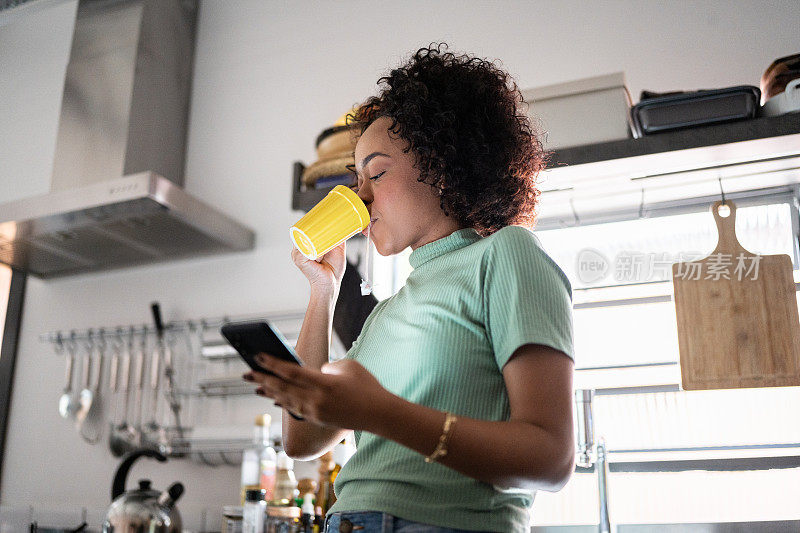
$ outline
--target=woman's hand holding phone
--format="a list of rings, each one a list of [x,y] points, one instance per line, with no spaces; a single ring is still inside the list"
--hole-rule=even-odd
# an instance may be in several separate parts
[[[255,360],[275,375],[253,372],[249,372],[242,377],[247,380],[258,384],[257,393],[272,399],[286,409],[301,413],[306,420],[321,425],[357,430],[373,431],[383,418],[380,414],[392,408],[392,402],[401,399],[385,389],[372,374],[356,361],[347,359],[325,364],[320,370],[298,366],[261,353]]]
[[[302,362],[298,357],[294,350],[276,328],[264,321],[253,321],[249,322],[227,323],[221,329],[221,334],[236,350],[251,369],[257,372],[271,372],[256,361],[258,354],[268,352],[293,365],[302,366]],[[301,416],[290,411],[290,415],[299,420],[304,420]]]

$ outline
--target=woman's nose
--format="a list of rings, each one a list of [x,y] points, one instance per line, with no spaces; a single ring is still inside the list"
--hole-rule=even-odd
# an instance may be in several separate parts
[[[369,181],[370,180],[366,180],[359,188],[357,193],[359,197],[364,203],[368,205],[372,200],[371,184],[370,186]]]

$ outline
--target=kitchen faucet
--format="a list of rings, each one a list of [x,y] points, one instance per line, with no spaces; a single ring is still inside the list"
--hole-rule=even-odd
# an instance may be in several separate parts
[[[577,389],[575,393],[575,415],[577,439],[577,466],[588,468],[594,465],[597,473],[599,504],[599,514],[598,533],[614,533],[617,529],[611,526],[608,508],[608,458],[605,440],[602,436],[595,446],[594,437],[592,403],[595,391],[588,389]]]

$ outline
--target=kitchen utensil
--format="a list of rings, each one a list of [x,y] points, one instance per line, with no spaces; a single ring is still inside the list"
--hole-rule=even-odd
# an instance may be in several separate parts
[[[117,420],[118,412],[118,372],[120,360],[121,340],[115,339],[112,349],[112,355],[110,363],[109,377],[109,381],[108,385],[110,400],[113,405],[113,412],[110,421],[113,426]]]
[[[175,429],[179,439],[183,440],[183,431],[180,419],[180,412],[181,406],[176,393],[174,370],[172,355],[172,348],[171,343],[165,342],[164,335],[164,327],[160,311],[160,305],[156,302],[152,302],[151,308],[157,333],[157,351],[165,366],[164,370],[166,379],[167,398],[175,421]]]
[[[133,422],[133,428],[135,428],[137,439],[141,440],[143,429],[143,417],[142,404],[144,392],[144,374],[145,356],[147,348],[146,340],[147,336],[146,327],[142,334],[141,339],[134,363],[135,400],[132,418]]]
[[[104,411],[104,407],[100,397],[100,388],[103,375],[106,343],[101,329],[98,339],[95,343],[97,355],[97,369],[94,375],[93,384],[88,402],[89,407],[85,417],[80,426],[79,431],[82,438],[87,442],[91,444],[95,444],[100,441],[104,427],[104,422],[103,417]]]
[[[786,254],[763,256],[750,253],[740,245],[735,234],[735,205],[730,201],[714,203],[711,208],[719,233],[719,241],[712,255],[698,261],[673,264],[674,299],[676,308],[682,382],[684,390],[800,385],[800,326],[790,257]],[[721,216],[719,209],[727,206],[731,212],[728,217]]]
[[[109,442],[109,448],[113,456],[120,457],[129,451],[131,444],[125,439],[127,433],[120,431],[118,427],[112,423],[110,423]]]
[[[199,369],[198,361],[200,352],[202,348],[202,327],[198,324],[191,322],[189,328],[183,336],[185,343],[185,356],[181,359],[183,364],[180,370],[178,385],[179,390],[187,391],[191,389],[197,380]],[[198,395],[188,394],[181,395],[183,403],[181,409],[183,428],[190,431],[194,427],[198,401]]]
[[[127,430],[128,425],[128,418],[130,411],[131,367],[133,355],[133,334],[126,343],[122,357],[121,376],[120,380],[121,386],[121,391],[123,399],[123,418],[120,427]]]
[[[143,429],[149,440],[156,442],[160,441],[159,434],[161,430],[161,426],[159,425],[157,416],[160,384],[160,355],[158,349],[154,348],[151,353],[150,366],[150,379],[151,401],[150,406],[151,414],[150,421],[145,425]]]
[[[76,346],[73,338],[65,342],[58,338],[59,345],[66,347],[66,383],[59,401],[59,413],[62,418],[73,418],[80,406],[79,403],[72,393],[72,385]]]
[[[344,185],[337,185],[315,206],[294,225],[290,229],[290,237],[297,248],[307,259],[314,260],[320,257],[344,241],[367,228],[370,223],[370,215],[363,202],[354,191]]]
[[[131,339],[125,345],[125,350],[121,357],[122,361],[121,374],[119,382],[120,386],[113,380],[114,385],[117,392],[121,392],[123,396],[123,403],[122,420],[119,424],[115,424],[116,417],[110,422],[109,443],[109,447],[112,453],[116,457],[120,457],[131,450],[131,443],[128,439],[131,433],[127,420],[129,407],[129,380],[131,357]]]
[[[77,427],[80,429],[91,407],[93,399],[93,394],[90,388],[90,384],[92,360],[92,353],[94,349],[94,345],[90,333],[87,342],[83,358],[82,371],[82,388],[78,397],[78,408],[75,415]]]
[[[169,405],[176,423],[176,430],[179,434],[182,429],[180,422],[180,414],[182,407],[177,394],[177,374],[175,360],[175,353],[176,334],[165,335],[162,343],[165,365],[165,373],[167,389],[167,397],[169,401]]]
[[[126,477],[134,462],[141,457],[151,457],[163,463],[167,460],[165,456],[153,450],[139,449],[126,455],[116,472],[112,487],[112,503],[105,517],[102,531],[105,533],[122,532],[178,533],[182,532],[182,519],[176,503],[185,490],[180,482],[173,483],[166,491],[161,492],[151,489],[151,481],[145,479],[139,480],[139,488],[125,492]]]

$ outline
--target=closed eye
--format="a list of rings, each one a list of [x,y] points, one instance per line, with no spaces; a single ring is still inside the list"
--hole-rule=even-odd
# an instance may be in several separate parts
[[[357,182],[357,173],[355,170],[354,165],[346,165],[346,167],[352,174],[357,183],[353,183],[350,187],[354,192],[358,193],[360,188]],[[371,180],[376,180],[382,176],[386,171],[384,170],[378,174],[369,178]]]

